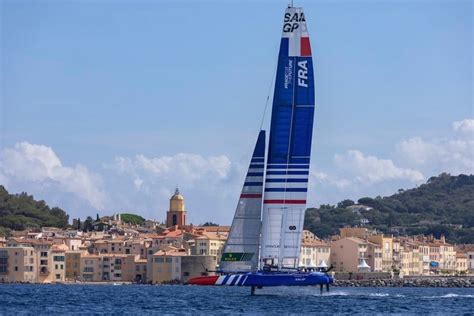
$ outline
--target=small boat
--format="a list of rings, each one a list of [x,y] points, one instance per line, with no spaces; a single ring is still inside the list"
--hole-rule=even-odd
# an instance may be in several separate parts
[[[187,284],[205,285],[249,286],[253,295],[256,288],[272,286],[309,286],[320,285],[322,291],[324,284],[328,291],[333,279],[324,267],[317,270],[299,268],[299,259],[308,185],[315,102],[314,89],[313,63],[305,16],[302,8],[290,6],[285,10],[275,84],[269,140],[268,154],[265,158],[266,144],[266,134],[264,130],[260,131],[237,206],[228,239],[225,245],[219,266],[218,275],[191,278]]]

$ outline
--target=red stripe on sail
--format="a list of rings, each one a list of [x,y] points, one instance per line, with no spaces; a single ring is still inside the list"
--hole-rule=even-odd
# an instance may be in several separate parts
[[[262,196],[262,194],[242,194],[241,193],[240,198],[261,198]]]
[[[264,200],[264,203],[267,204],[306,204],[306,200]]]
[[[301,37],[301,56],[311,56],[311,48],[310,44],[309,37]]]

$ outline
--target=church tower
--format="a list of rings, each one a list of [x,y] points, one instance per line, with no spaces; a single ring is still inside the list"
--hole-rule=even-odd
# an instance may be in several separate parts
[[[181,227],[182,226],[186,225],[186,214],[184,202],[184,197],[180,193],[177,187],[175,193],[170,199],[170,205],[169,210],[167,214],[166,226],[169,227],[177,225]]]

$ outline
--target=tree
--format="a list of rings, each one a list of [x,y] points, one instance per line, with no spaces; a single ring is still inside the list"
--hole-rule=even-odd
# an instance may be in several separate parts
[[[92,217],[88,216],[84,222],[84,225],[83,230],[86,231],[92,231],[93,229],[93,221]]]
[[[351,206],[355,204],[354,201],[353,201],[349,199],[345,199],[347,200],[344,200],[338,203],[337,206],[339,208],[347,208],[345,207]]]

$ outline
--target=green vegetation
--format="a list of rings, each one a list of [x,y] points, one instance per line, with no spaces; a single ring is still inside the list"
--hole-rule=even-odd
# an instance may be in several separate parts
[[[397,194],[391,196],[374,198],[366,197],[359,199],[358,204],[367,206],[373,209],[350,209],[355,203],[350,200],[345,200],[335,205],[322,205],[318,208],[311,208],[307,210],[305,220],[305,228],[323,238],[338,233],[340,227],[361,225],[363,220],[368,220],[364,227],[377,229],[387,234],[401,235],[432,234],[437,238],[443,233],[449,241],[455,243],[474,243],[474,175],[464,175],[454,176],[444,173],[436,177],[431,177],[427,182],[414,189],[406,190],[400,189]]]
[[[43,200],[39,201],[34,200],[33,196],[28,195],[24,192],[20,194],[9,194],[5,188],[6,187],[0,185],[0,235],[8,235],[10,230],[23,230],[29,228],[38,228],[45,226],[64,228],[68,227],[68,215],[61,209],[57,207],[50,208]]]
[[[219,224],[211,222],[205,222],[205,223],[200,225],[200,226],[205,227],[215,226],[219,226]]]
[[[131,214],[125,213],[120,215],[121,217],[122,222],[127,223],[129,223],[133,225],[142,225],[145,220],[144,218],[138,215],[134,214]]]

